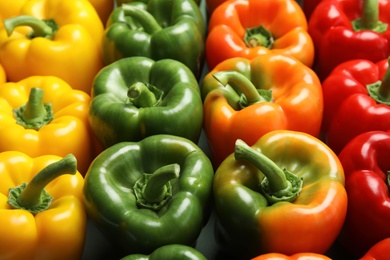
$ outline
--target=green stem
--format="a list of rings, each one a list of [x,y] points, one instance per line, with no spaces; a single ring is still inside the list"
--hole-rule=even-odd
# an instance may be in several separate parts
[[[372,84],[369,84],[366,86],[369,94],[371,98],[372,98],[378,103],[383,104],[390,105],[390,65],[389,67],[386,71],[384,77],[380,80]],[[389,66],[390,64],[390,57],[388,60]]]
[[[48,124],[53,118],[53,113],[52,108],[50,103],[44,105],[43,101],[44,91],[39,88],[31,88],[28,100],[26,104],[18,108],[14,109],[14,115],[17,123],[28,129],[35,129],[37,130],[44,125]]]
[[[154,210],[158,210],[162,207],[171,199],[172,195],[172,187],[170,183],[171,180],[179,177],[180,170],[180,166],[176,163],[163,166],[151,174],[144,174],[142,178],[137,181],[134,186],[134,191],[137,199],[137,203],[140,207],[147,208]]]
[[[34,177],[29,183],[24,183],[14,188],[11,188],[9,194],[8,203],[12,208],[19,209],[24,209],[29,211],[34,214],[45,210],[51,205],[52,197],[46,192],[45,187],[52,181],[58,177],[62,175],[69,174],[74,175],[77,171],[77,161],[74,155],[70,154],[60,160],[49,165],[43,169],[37,174]]]
[[[17,16],[10,18],[4,20],[4,26],[9,37],[12,33],[13,33],[14,29],[19,26],[28,26],[32,28],[33,32],[29,37],[31,38],[38,37],[42,37],[50,39],[52,39],[57,28],[58,28],[57,24],[52,20],[47,21],[41,20],[33,16],[27,15],[19,15],[21,16]]]
[[[272,100],[272,95],[270,91],[259,89],[257,89],[249,79],[242,74],[236,71],[220,71],[213,74],[213,77],[217,80],[224,86],[230,85],[234,90],[238,94],[241,96],[240,101],[240,105],[242,108],[247,106],[253,104],[261,102],[268,102]]]
[[[145,84],[141,82],[137,82],[135,83],[129,87],[127,94],[128,97],[130,102],[135,106],[139,108],[142,107],[150,107],[154,106],[161,100],[163,92],[155,87],[150,85]]]
[[[271,49],[273,45],[274,41],[274,39],[271,33],[263,26],[257,26],[259,27],[255,27],[247,29],[244,37],[244,41],[248,47],[252,48],[255,47],[262,46]]]
[[[387,29],[387,24],[383,23],[379,20],[379,4],[378,0],[364,0],[363,2],[363,6],[362,13],[361,17],[353,21],[352,20],[352,25],[355,31],[366,30],[371,30],[376,32],[381,33],[385,32]]]
[[[293,201],[298,195],[302,188],[302,180],[295,175],[285,169],[282,169],[275,163],[270,159],[261,153],[254,149],[241,140],[239,139],[236,141],[234,155],[236,160],[240,160],[244,159],[250,162],[256,167],[263,173],[265,177],[262,182],[261,185],[262,190],[267,199],[270,203],[274,203],[282,201]]]
[[[147,11],[143,9],[133,5],[129,4],[123,4],[122,7],[125,16],[129,16],[136,20],[143,28],[145,32],[149,34],[153,34],[158,31],[162,30],[162,28],[156,20],[153,15],[152,15]]]

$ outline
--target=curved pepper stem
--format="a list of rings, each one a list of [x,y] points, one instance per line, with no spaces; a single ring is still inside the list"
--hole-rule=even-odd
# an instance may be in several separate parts
[[[171,180],[179,177],[180,169],[180,165],[175,163],[163,166],[151,174],[145,173],[142,178],[137,181],[134,186],[134,191],[136,198],[137,203],[139,207],[151,209],[156,211],[163,207],[172,197],[172,187],[170,182]]]
[[[388,24],[379,21],[379,4],[378,0],[364,0],[363,3],[363,8],[361,17],[353,21],[352,22],[352,26],[354,30],[354,31],[369,30],[381,33],[385,32],[387,29]]]
[[[161,101],[163,93],[161,90],[151,85],[142,83],[141,82],[137,82],[135,83],[129,87],[127,94],[130,102],[135,106],[139,108],[142,107],[151,107],[156,105]]]
[[[240,160],[244,159],[248,161],[258,168],[265,176],[265,177],[261,183],[261,189],[268,202],[272,204],[277,202],[286,201],[290,202],[294,201],[299,194],[302,188],[303,180],[292,173],[285,169],[282,169],[266,156],[249,146],[242,140],[239,139],[236,141],[234,155],[236,160]]]
[[[62,175],[69,174],[74,175],[77,171],[77,161],[74,155],[70,154],[60,160],[49,165],[43,169],[37,174],[34,177],[29,183],[24,183],[14,188],[10,188],[8,200],[8,204],[15,209],[23,209],[35,214],[48,209],[53,199],[50,195],[44,188],[52,181],[58,177]]]
[[[162,28],[154,17],[153,15],[152,15],[147,11],[143,9],[133,5],[127,4],[122,4],[122,8],[125,16],[129,16],[139,23],[143,28],[145,32],[149,34],[153,34],[158,31],[162,30]]]
[[[389,66],[382,80],[376,82],[372,84],[368,84],[366,87],[369,94],[371,98],[372,98],[378,103],[383,104],[390,105],[390,57],[388,60]]]
[[[25,105],[14,109],[14,116],[17,123],[21,125],[27,129],[33,129],[37,130],[41,127],[51,122],[53,118],[53,111],[50,103],[44,104],[43,101],[44,91],[39,88],[31,88],[28,101]]]
[[[213,74],[212,76],[217,80],[224,86],[230,85],[236,93],[240,95],[239,107],[242,108],[249,106],[249,105],[261,102],[268,102],[272,101],[272,92],[268,90],[261,89],[257,89],[249,79],[242,74],[236,71],[220,71]]]
[[[252,48],[255,47],[262,46],[271,49],[274,43],[274,39],[272,35],[265,27],[261,25],[262,26],[250,28],[246,30],[246,33],[244,37],[244,41],[248,47]]]
[[[33,31],[28,37],[31,39],[37,37],[42,37],[46,38],[51,39],[53,38],[55,33],[58,29],[58,26],[53,19],[47,20],[42,20],[30,15],[23,15],[19,16],[13,17],[4,20],[4,26],[6,30],[8,36],[12,35],[15,28],[19,26],[26,26],[31,27]]]

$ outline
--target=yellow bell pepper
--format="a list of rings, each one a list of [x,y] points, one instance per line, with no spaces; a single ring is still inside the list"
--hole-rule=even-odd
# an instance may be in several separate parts
[[[51,76],[32,76],[18,82],[8,82],[0,85],[0,152],[15,150],[23,152],[32,157],[48,154],[58,155],[62,157],[69,153],[74,154],[78,161],[78,170],[84,175],[96,154],[94,137],[88,121],[88,113],[90,100],[90,96],[82,91],[73,89],[64,81],[57,77]]]
[[[2,65],[0,63],[0,84],[5,83],[7,81],[5,71]]]
[[[104,32],[104,27],[96,11],[90,2],[85,0],[29,0],[22,7],[19,15],[4,20],[4,27],[0,31],[0,62],[4,67],[9,81],[18,81],[30,76],[38,75],[57,76],[64,80],[75,89],[83,90],[90,95],[93,79],[102,66],[101,40]]]
[[[27,1],[27,0],[12,0],[3,1],[5,0],[1,1],[0,2],[0,28],[4,27],[3,26],[3,21],[6,19],[19,14],[22,7]]]
[[[94,7],[98,14],[105,27],[107,20],[114,8],[114,6],[115,0],[89,0]]]
[[[60,260],[81,259],[85,242],[87,217],[82,198],[82,191],[84,183],[83,177],[76,169],[77,162],[74,156],[70,154],[62,158],[54,155],[47,155],[33,158],[23,153],[16,151],[0,152],[0,221],[1,225],[0,234],[0,259],[5,260],[33,259],[46,260]]]

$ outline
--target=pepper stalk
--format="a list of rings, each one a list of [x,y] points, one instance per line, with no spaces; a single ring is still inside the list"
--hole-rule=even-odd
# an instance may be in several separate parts
[[[22,15],[13,17],[4,20],[4,27],[6,30],[8,36],[11,36],[16,27],[22,26],[26,26],[31,27],[32,31],[28,36],[29,39],[32,39],[36,37],[43,37],[49,39],[53,39],[55,34],[59,27],[57,23],[52,19],[46,20],[42,20],[30,15]]]
[[[353,21],[352,22],[352,26],[354,30],[354,31],[369,30],[381,33],[385,32],[387,30],[388,24],[379,21],[379,4],[378,0],[364,0],[363,3],[362,13],[361,17]]]
[[[368,84],[366,87],[369,94],[371,98],[372,98],[378,103],[383,104],[390,105],[390,58],[388,58],[388,61],[389,67],[386,71],[384,76],[383,79],[376,82],[372,84]]]
[[[52,202],[53,198],[44,188],[53,180],[62,175],[69,174],[74,175],[77,171],[77,160],[73,154],[69,154],[60,160],[49,165],[43,169],[37,174],[34,177],[29,183],[24,183],[16,187],[10,188],[7,202],[13,209],[23,209],[35,214],[48,209]]]
[[[271,205],[272,204],[285,201],[290,202],[294,201],[302,190],[303,180],[286,169],[282,169],[271,160],[263,154],[252,148],[243,141],[238,139],[235,144],[234,156],[236,160],[247,160],[260,170],[265,176],[261,183],[260,187],[263,194]]]

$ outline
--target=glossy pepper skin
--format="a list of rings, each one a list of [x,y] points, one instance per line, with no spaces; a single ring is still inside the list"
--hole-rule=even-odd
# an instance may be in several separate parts
[[[390,237],[388,238],[386,238],[380,241],[370,248],[368,251],[360,260],[389,260],[390,258],[389,252],[390,248]]]
[[[283,254],[277,253],[267,253],[269,254],[264,254],[256,257],[251,260],[330,260],[332,259],[324,255],[313,253],[299,253],[289,256]]]
[[[291,55],[309,67],[311,67],[314,59],[314,46],[311,37],[307,31],[307,22],[304,14],[298,3],[294,0],[265,0],[259,1],[255,0],[243,1],[230,0],[223,3],[213,12],[210,18],[208,28],[208,35],[206,39],[206,58],[208,66],[211,69],[224,60],[235,57],[241,57],[249,59],[268,53],[273,53]]]
[[[217,218],[215,230],[216,242],[226,251],[237,256],[241,259],[247,259],[263,254],[275,252],[287,255],[291,255],[303,252],[309,252],[323,254],[329,249],[336,239],[344,222],[347,206],[347,196],[344,186],[344,176],[341,164],[336,155],[320,140],[306,133],[284,130],[276,130],[262,136],[251,148],[241,140],[237,140],[235,151],[219,167],[216,171],[213,184],[214,206]]]
[[[345,185],[348,196],[348,209],[347,214],[343,228],[339,238],[340,244],[348,251],[356,257],[361,257],[376,243],[390,236],[390,228],[388,224],[388,220],[390,216],[389,176],[390,164],[388,157],[390,150],[390,133],[387,131],[370,131],[359,135],[350,141],[341,152],[339,157],[345,172]]]
[[[117,60],[125,57],[142,56],[150,58],[154,60],[167,59],[173,59],[181,62],[191,69],[196,77],[200,76],[202,65],[204,60],[205,22],[198,5],[192,0],[149,0],[147,4],[135,1],[135,2],[122,5],[116,8],[108,21],[106,30],[103,39],[103,52],[104,64],[107,65]]]
[[[169,59],[154,61],[145,57],[128,57],[117,61],[107,66],[100,71],[95,79],[92,94],[92,100],[89,111],[89,119],[90,125],[101,145],[105,148],[122,141],[138,141],[148,136],[156,134],[170,134],[185,137],[197,143],[202,129],[203,110],[199,87],[196,79],[190,70],[183,64],[177,61]]]
[[[205,76],[202,83],[202,96],[204,100],[204,129],[209,143],[214,165],[218,166],[225,158],[233,152],[236,139],[242,139],[250,145],[254,144],[261,136],[271,131],[279,129],[285,129],[305,132],[315,136],[319,135],[321,125],[323,108],[322,91],[318,78],[312,70],[295,59],[284,55],[269,53],[250,60],[243,58],[232,58],[221,63]]]
[[[0,63],[0,84],[5,83],[7,80],[5,71],[2,65]]]
[[[390,1],[384,0],[367,0],[363,1],[349,0],[323,0],[318,4],[309,21],[309,32],[313,40],[316,52],[315,56],[316,60],[314,67],[321,81],[325,79],[338,64],[354,59],[367,59],[375,63],[390,56],[389,39],[390,41],[390,28],[388,24],[390,21]]]
[[[0,1],[0,28],[3,28],[3,21],[6,19],[19,14],[22,7],[28,0],[15,0],[13,1]]]
[[[4,27],[0,31],[0,62],[3,66],[9,80],[15,82],[31,76],[56,76],[66,81],[73,88],[78,89],[90,94],[93,78],[102,67],[101,41],[104,29],[100,18],[90,2],[83,0],[30,0],[22,7],[18,16],[7,19]],[[51,21],[46,23],[42,20]]]
[[[76,169],[77,159],[72,155],[61,157],[50,155],[32,157],[17,151],[0,152],[0,177],[1,181],[0,188],[0,221],[2,225],[0,232],[0,258],[5,260],[24,259],[48,260],[56,259],[60,260],[81,259],[85,243],[87,218],[82,198],[82,191],[84,180],[82,176]],[[23,183],[28,183],[25,189]]]
[[[360,134],[368,131],[377,130],[385,131],[390,129],[390,76],[388,70],[388,60],[386,59],[376,63],[366,60],[357,59],[345,62],[336,67],[328,77],[324,81],[322,85],[324,102],[324,110],[322,130],[325,142],[338,154],[347,143],[354,137]]]
[[[127,256],[120,260],[151,260],[155,259],[156,260],[160,259],[179,260],[207,260],[207,258],[201,253],[192,247],[184,245],[178,244],[169,244],[171,245],[166,245],[156,249],[149,255],[135,254]]]
[[[32,76],[18,82],[8,82],[0,85],[0,152],[15,150],[25,153],[32,157],[51,154],[63,157],[69,153],[74,154],[78,161],[78,169],[84,175],[97,152],[93,135],[88,122],[88,111],[90,100],[90,96],[79,90],[74,90],[64,81],[59,78],[50,76]]]
[[[131,254],[150,254],[159,247],[171,244],[180,244],[191,246],[195,243],[202,229],[208,218],[209,214],[214,173],[210,160],[196,144],[185,138],[169,135],[155,135],[145,138],[139,142],[121,142],[108,148],[98,155],[91,165],[85,178],[84,197],[87,213],[106,237],[125,256]]]

